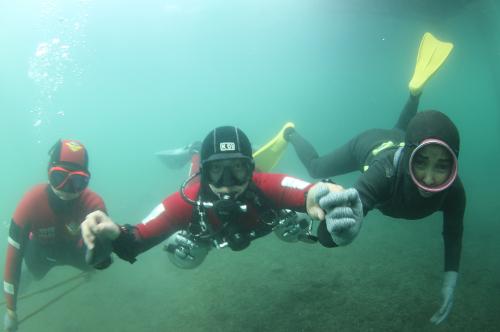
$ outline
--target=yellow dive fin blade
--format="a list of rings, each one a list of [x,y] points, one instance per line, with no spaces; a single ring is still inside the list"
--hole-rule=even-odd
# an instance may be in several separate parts
[[[287,145],[287,141],[284,139],[283,134],[286,129],[290,127],[294,127],[294,123],[288,122],[283,127],[277,135],[271,140],[266,144],[253,153],[255,163],[257,171],[267,172],[271,170],[279,161],[283,155],[286,149]]]
[[[430,33],[426,32],[422,38],[419,49],[414,73],[412,78],[409,83],[409,88],[412,95],[417,96],[422,92],[423,87],[428,80],[441,66],[447,58],[453,48],[453,44],[448,42],[443,42],[437,39]]]

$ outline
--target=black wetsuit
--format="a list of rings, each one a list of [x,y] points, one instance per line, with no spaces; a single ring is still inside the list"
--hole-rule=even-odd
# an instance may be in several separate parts
[[[443,234],[445,249],[445,271],[458,271],[460,258],[463,228],[463,219],[466,202],[465,191],[461,181],[458,177],[449,188],[430,197],[422,197],[410,176],[408,161],[411,150],[408,146],[404,148],[400,147],[399,143],[405,142],[405,132],[411,119],[415,116],[418,106],[418,97],[410,97],[403,110],[395,127],[391,130],[381,129],[371,129],[360,134],[343,146],[324,156],[319,157],[313,146],[295,131],[287,136],[288,141],[293,145],[300,159],[313,178],[324,178],[343,174],[358,170],[364,172],[355,183],[354,187],[359,192],[365,214],[372,209],[378,209],[384,214],[391,217],[407,219],[421,219],[437,211],[443,211]],[[372,151],[387,141],[395,143],[388,148],[383,149],[373,157]]]

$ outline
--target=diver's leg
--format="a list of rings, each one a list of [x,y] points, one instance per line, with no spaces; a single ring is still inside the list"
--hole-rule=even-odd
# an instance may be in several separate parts
[[[308,171],[311,177],[316,178],[324,178],[348,173],[359,169],[359,163],[352,153],[352,141],[324,156],[320,157],[313,146],[295,130],[293,130],[287,134],[286,138],[293,146],[299,158]]]
[[[55,261],[53,261],[47,257],[45,250],[37,244],[35,240],[29,240],[26,244],[24,259],[26,265],[29,271],[35,279],[35,280],[39,280],[43,278],[48,272],[52,267],[56,265]],[[23,273],[28,272],[28,271],[23,271]]]
[[[201,149],[201,141],[196,141],[191,144],[185,147],[167,150],[157,152],[156,154],[160,159],[163,162],[171,169],[177,169],[183,167],[190,161],[192,156],[199,153]]]
[[[393,129],[397,129],[402,131],[405,132],[409,122],[414,117],[417,112],[418,108],[420,95],[414,96],[410,94],[410,95],[402,111],[401,112],[398,120]]]
[[[355,171],[363,171],[369,155],[373,149],[382,144],[390,141],[397,144],[403,140],[404,136],[401,130],[387,129],[379,129],[375,128],[364,131],[356,136],[339,148],[324,156],[319,157],[313,147],[295,131],[286,138],[294,147],[299,157],[311,176],[314,178],[322,178],[345,174]]]

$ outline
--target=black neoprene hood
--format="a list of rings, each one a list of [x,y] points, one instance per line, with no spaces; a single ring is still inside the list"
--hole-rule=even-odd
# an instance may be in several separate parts
[[[458,129],[451,120],[444,113],[433,110],[418,112],[410,122],[406,131],[405,142],[405,146],[414,147],[418,145],[426,139],[432,138],[440,140],[446,143],[455,153],[457,158],[459,153],[460,145],[460,139]]]

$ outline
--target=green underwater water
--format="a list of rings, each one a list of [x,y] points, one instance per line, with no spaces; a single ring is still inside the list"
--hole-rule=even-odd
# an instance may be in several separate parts
[[[79,139],[90,149],[91,188],[103,196],[110,214],[118,223],[137,223],[167,195],[179,189],[188,169],[169,170],[154,157],[155,151],[182,146],[202,138],[214,127],[233,123],[245,131],[256,148],[271,138],[289,120],[324,154],[366,128],[391,128],[405,101],[421,36],[426,30],[456,45],[445,65],[427,85],[419,108],[442,110],[454,120],[461,133],[460,173],[468,194],[460,278],[452,313],[444,324],[436,328],[427,321],[439,306],[443,255],[440,214],[418,221],[393,220],[373,211],[367,216],[360,237],[349,247],[330,250],[314,245],[283,243],[272,235],[256,241],[245,252],[213,251],[201,267],[191,271],[179,270],[169,263],[159,245],[141,256],[134,266],[116,259],[112,267],[93,276],[91,280],[20,325],[20,331],[474,331],[498,331],[500,299],[500,219],[498,215],[500,147],[500,4],[495,1],[407,1],[273,0],[249,0],[55,1],[0,1],[0,146],[2,153],[0,179],[0,230],[6,240],[10,218],[22,194],[35,183],[46,181],[47,151],[59,137]],[[276,170],[311,180],[290,147]],[[19,317],[29,314],[63,291],[63,287],[19,303]],[[45,287],[78,273],[69,267],[52,270],[44,280],[30,285],[30,291]],[[335,179],[349,187],[357,173]]]

